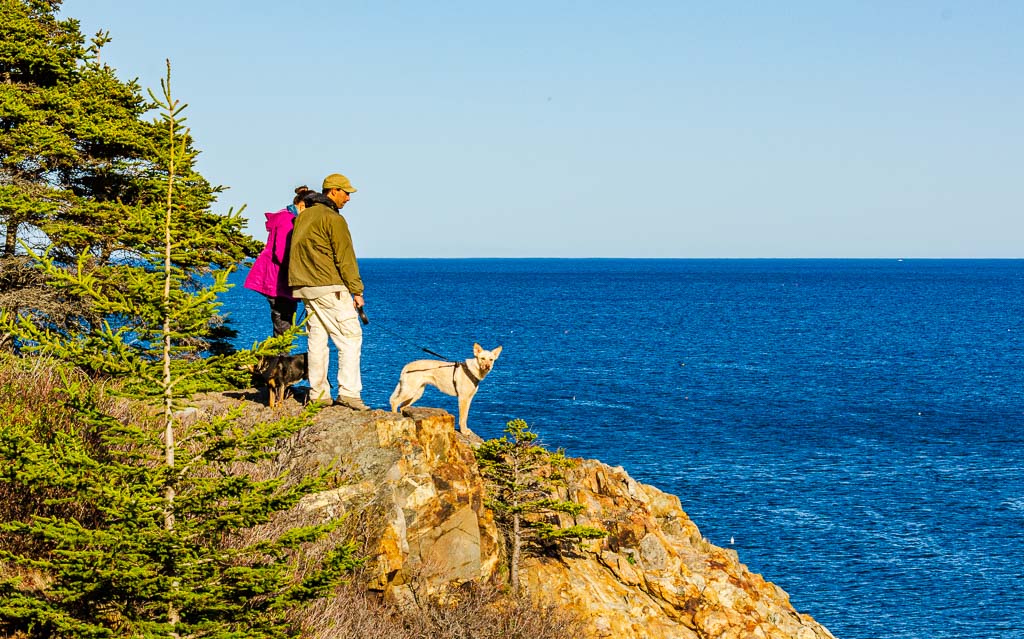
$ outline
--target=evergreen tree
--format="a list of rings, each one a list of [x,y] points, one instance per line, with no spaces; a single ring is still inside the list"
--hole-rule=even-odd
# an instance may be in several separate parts
[[[575,465],[561,450],[551,452],[536,443],[538,436],[523,419],[508,421],[502,438],[484,441],[475,452],[480,470],[487,483],[489,498],[487,505],[494,511],[499,522],[503,524],[510,548],[510,581],[514,592],[520,592],[519,567],[523,551],[560,552],[566,543],[606,537],[608,533],[594,527],[581,525],[560,526],[558,514],[564,514],[574,518],[584,509],[583,505],[557,496],[557,489],[565,485],[563,471]]]
[[[144,98],[136,81],[120,82],[112,68],[100,62],[100,52],[110,37],[101,31],[87,45],[76,20],[57,17],[61,0],[0,0],[0,230],[5,234],[0,250],[0,314],[34,313],[36,322],[55,330],[85,334],[102,332],[105,320],[115,325],[133,319],[111,316],[105,309],[92,307],[89,296],[75,298],[67,288],[60,290],[19,274],[31,260],[16,256],[22,241],[36,251],[44,250],[57,265],[89,271],[113,267],[97,276],[97,286],[123,286],[116,268],[147,258],[163,244],[158,224],[168,163],[160,123],[144,119],[155,103]],[[195,237],[188,248],[171,254],[183,278],[197,284],[214,268],[231,266],[258,252],[259,244],[242,232],[243,221],[238,213],[219,214],[210,209],[221,188],[212,186],[194,170],[191,161],[178,167],[176,190],[181,207],[176,223],[190,228]],[[205,337],[216,337],[219,322],[214,319]],[[193,151],[190,138],[183,143]]]
[[[0,480],[7,494],[30,494],[47,507],[0,523],[0,632],[27,637],[209,637],[233,639],[292,636],[286,618],[291,607],[327,594],[357,562],[352,543],[337,546],[319,562],[299,561],[305,550],[331,533],[339,522],[292,528],[252,542],[244,534],[331,483],[330,473],[294,481],[281,474],[258,479],[251,474],[275,454],[271,445],[308,424],[314,408],[297,418],[242,426],[237,413],[186,424],[178,416],[208,363],[198,357],[217,294],[226,289],[225,272],[218,272],[207,286],[197,286],[186,266],[214,244],[192,232],[194,192],[178,189],[180,168],[187,175],[195,154],[181,120],[182,105],[171,97],[169,65],[158,120],[166,138],[160,154],[163,171],[152,174],[166,193],[160,216],[149,207],[124,208],[129,229],[151,229],[136,250],[137,261],[92,271],[82,268],[67,270],[46,255],[40,261],[50,281],[88,300],[106,316],[125,318],[118,327],[107,323],[100,332],[74,335],[47,329],[24,317],[9,328],[37,350],[121,378],[119,391],[154,408],[128,419],[117,419],[98,404],[99,387],[87,381],[68,381],[62,403],[76,418],[76,428],[53,431],[41,418],[27,424],[0,415]]]
[[[3,256],[14,256],[19,238],[45,244],[55,243],[76,253],[97,244],[101,253],[111,254],[94,229],[112,219],[118,200],[132,201],[139,195],[137,186],[132,185],[139,162],[145,164],[153,134],[152,127],[139,119],[149,108],[136,83],[121,83],[110,68],[99,63],[100,48],[110,39],[101,32],[87,45],[76,20],[57,18],[61,0],[0,0],[0,216],[5,232]],[[46,231],[58,219],[52,238],[46,238]]]

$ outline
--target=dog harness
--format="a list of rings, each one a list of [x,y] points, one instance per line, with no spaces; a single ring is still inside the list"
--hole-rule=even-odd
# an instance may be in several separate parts
[[[481,380],[475,376],[468,366],[465,362],[459,362],[453,369],[453,388],[455,385],[455,380],[456,374],[458,367],[462,368],[469,379],[470,379],[474,386],[478,386]]]

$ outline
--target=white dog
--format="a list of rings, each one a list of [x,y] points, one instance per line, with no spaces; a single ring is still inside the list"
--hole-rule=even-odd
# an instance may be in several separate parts
[[[502,350],[501,345],[490,351],[484,350],[479,344],[473,343],[474,357],[458,363],[430,360],[420,360],[412,362],[403,367],[398,384],[390,398],[390,404],[393,412],[398,412],[403,408],[411,405],[421,397],[427,385],[433,385],[445,394],[458,397],[460,433],[469,433],[467,418],[472,399],[476,393],[480,382],[489,373]]]

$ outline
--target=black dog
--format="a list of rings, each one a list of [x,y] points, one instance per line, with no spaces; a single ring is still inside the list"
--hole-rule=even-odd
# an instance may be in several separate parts
[[[274,408],[282,402],[289,386],[307,378],[307,352],[295,355],[284,355],[264,357],[252,368],[252,383],[254,387],[269,387],[269,407]]]

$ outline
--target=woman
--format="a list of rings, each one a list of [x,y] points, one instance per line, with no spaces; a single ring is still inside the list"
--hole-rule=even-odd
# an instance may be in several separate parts
[[[303,198],[314,193],[304,185],[296,188],[293,204],[279,211],[265,213],[268,236],[265,248],[257,258],[244,283],[244,287],[263,294],[269,300],[274,335],[279,336],[291,327],[297,307],[297,300],[292,297],[288,282],[288,249],[295,218],[306,206]]]

